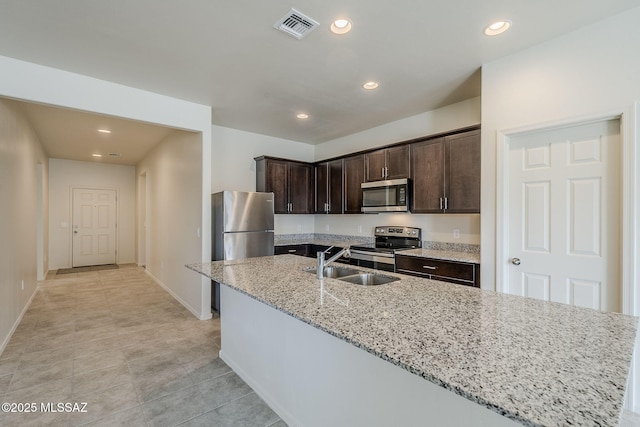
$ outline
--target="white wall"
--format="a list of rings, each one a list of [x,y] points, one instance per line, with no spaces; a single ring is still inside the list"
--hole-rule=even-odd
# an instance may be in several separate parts
[[[481,103],[480,96],[434,110],[385,124],[360,132],[323,143],[315,146],[315,162],[355,152],[435,134],[466,127],[480,124],[481,117],[480,110]]]
[[[212,129],[211,183],[213,192],[225,190],[250,191],[255,191],[256,187],[255,164],[254,158],[263,155],[310,162],[314,160],[314,146],[298,142],[214,125]],[[275,234],[308,233],[314,233],[314,220],[313,215],[290,215],[280,214],[275,216]]]
[[[201,293],[199,287],[190,285],[195,274],[183,266],[198,261],[201,255],[202,213],[200,209],[202,189],[202,153],[201,138],[199,134],[180,131],[173,131],[137,165],[136,172],[137,176],[145,175],[143,180],[146,184],[146,232],[147,236],[146,255],[146,270],[161,284],[197,316],[201,317],[206,313],[201,313]]]
[[[640,100],[640,56],[637,51],[640,44],[640,7],[630,11],[486,65],[482,69],[482,177],[481,212],[482,284],[495,284],[496,216],[496,154],[497,132],[525,126],[533,126],[568,120],[578,120],[582,117],[612,113],[616,114],[630,112],[633,102]]]
[[[135,231],[136,227],[135,216],[136,203],[135,194],[135,167],[119,165],[56,159],[49,159],[49,196],[50,200],[49,209],[49,262],[51,270],[72,267],[72,242],[71,238],[72,224],[72,188],[117,189],[118,199],[117,255],[116,260],[118,264],[132,263],[136,262],[135,253]]]
[[[196,262],[210,260],[211,254],[210,220],[211,168],[211,107],[181,100],[65,71],[0,56],[0,96],[109,115],[185,130],[197,132],[201,147],[199,162],[201,174],[199,199],[188,205],[175,204],[167,207],[172,210],[185,210],[198,212],[202,236],[199,242],[199,249],[188,262]],[[201,317],[210,316],[210,281],[176,263],[175,269],[184,268],[188,275],[179,279],[175,276],[169,275],[166,280],[180,280],[165,284],[185,294],[186,298]],[[191,236],[178,235],[174,241],[169,242],[165,240],[159,243],[167,246],[154,249],[166,252],[182,246],[191,247],[192,243]],[[192,293],[199,293],[199,297],[194,297]]]
[[[42,216],[44,228],[43,242],[45,246],[48,238],[47,225],[47,157],[34,131],[19,107],[11,101],[0,99],[0,335],[0,353],[3,351],[37,287],[37,235],[38,205],[45,211]],[[39,183],[38,165],[42,165],[44,180]],[[37,201],[39,192],[43,195],[43,200]]]
[[[478,97],[414,116],[386,124],[361,132],[315,146],[315,157],[316,161],[394,143],[480,124],[480,98]],[[474,244],[480,244],[480,215],[446,214],[383,214],[371,215],[315,215],[315,233],[372,236],[374,227],[381,225],[403,225],[419,227],[423,229],[423,240],[429,241]],[[454,229],[460,230],[460,238],[453,238]]]

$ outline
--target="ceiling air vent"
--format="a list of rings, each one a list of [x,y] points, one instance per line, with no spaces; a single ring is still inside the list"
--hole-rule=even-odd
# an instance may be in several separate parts
[[[123,156],[119,153],[108,153],[108,156],[113,157],[120,157]]]
[[[299,40],[306,36],[320,24],[318,22],[301,13],[295,9],[292,8],[286,15],[274,24],[274,28],[284,32],[289,35]]]

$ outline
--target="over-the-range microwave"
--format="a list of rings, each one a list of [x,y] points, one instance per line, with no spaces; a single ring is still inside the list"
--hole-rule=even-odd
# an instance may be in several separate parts
[[[362,204],[361,211],[364,213],[387,212],[407,212],[409,208],[410,179],[400,179],[366,182],[361,184],[362,198]]]

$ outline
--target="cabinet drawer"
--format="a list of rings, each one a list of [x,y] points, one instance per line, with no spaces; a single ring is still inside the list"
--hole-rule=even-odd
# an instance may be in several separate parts
[[[311,245],[305,244],[300,244],[298,245],[293,245],[275,246],[274,250],[274,254],[277,255],[286,254],[290,254],[302,256],[309,256],[309,246]]]
[[[397,271],[400,272],[404,271],[413,272],[436,279],[440,277],[465,282],[472,284],[476,284],[476,267],[474,264],[451,261],[437,260],[436,259],[396,255],[395,261]]]

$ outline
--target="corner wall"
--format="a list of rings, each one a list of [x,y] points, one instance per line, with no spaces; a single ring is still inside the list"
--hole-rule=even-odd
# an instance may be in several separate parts
[[[482,192],[481,196],[482,266],[482,283],[495,285],[496,276],[496,181],[497,177],[496,148],[498,132],[526,126],[542,126],[561,121],[577,121],[590,116],[625,113],[632,113],[634,101],[640,100],[640,56],[636,54],[640,41],[640,7],[510,56],[485,65],[482,72]],[[640,198],[636,193],[635,200]]]
[[[4,99],[0,99],[0,269],[0,353],[3,351],[37,287],[38,243],[37,235],[39,215],[43,231],[42,246],[46,247],[48,238],[47,213],[48,195],[47,186],[47,156],[42,147],[37,136],[21,110],[16,104]],[[38,212],[39,205],[43,212]],[[42,200],[38,200],[39,194]]]
[[[201,295],[199,287],[189,285],[190,281],[198,275],[183,266],[198,261],[200,257],[202,225],[200,208],[202,189],[202,155],[201,138],[199,134],[180,131],[173,131],[139,163],[135,171],[139,181],[144,174],[142,181],[146,187],[146,226],[147,244],[145,250],[147,272],[151,275],[177,299],[199,317],[207,317],[211,313],[201,313]]]

